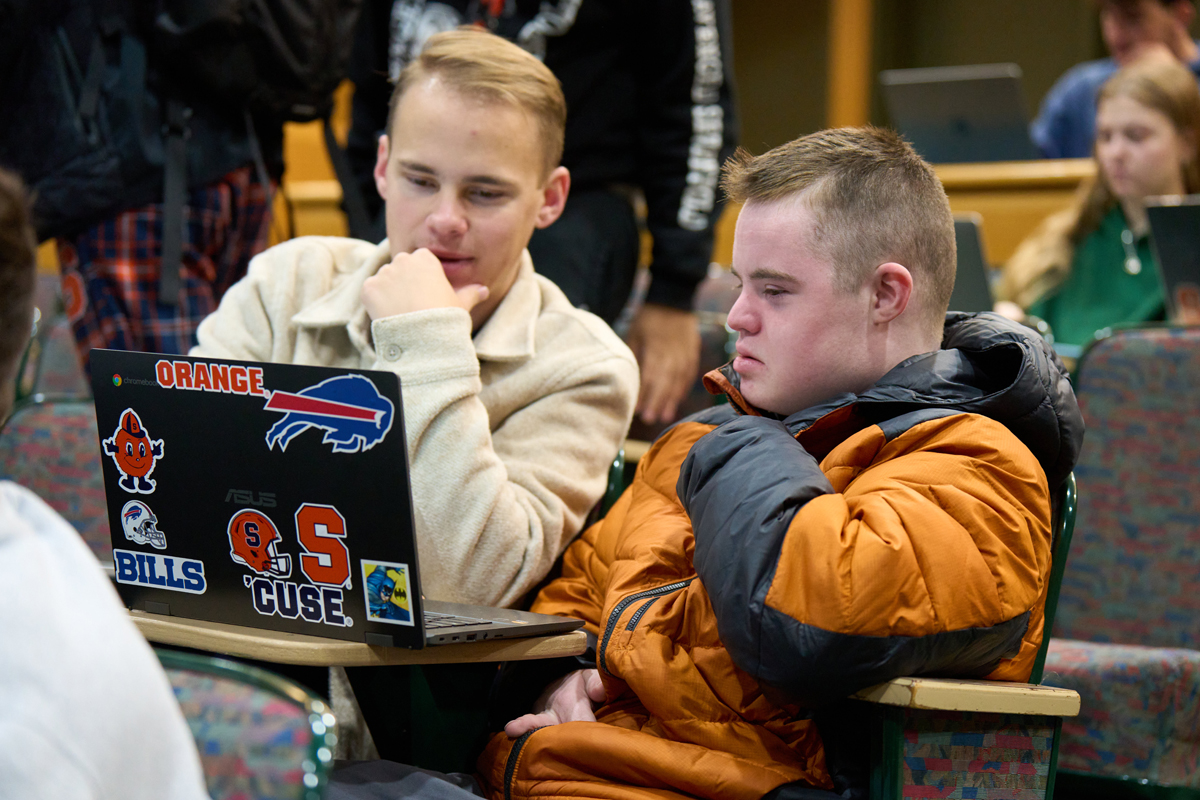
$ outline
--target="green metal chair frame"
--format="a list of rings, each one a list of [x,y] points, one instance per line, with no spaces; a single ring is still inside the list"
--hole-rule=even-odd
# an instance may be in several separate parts
[[[620,496],[627,484],[624,474],[625,468],[625,452],[623,446],[618,452],[610,466],[605,493],[601,501],[599,518],[604,518]]]
[[[257,667],[211,656],[195,653],[155,648],[156,654],[164,669],[187,671],[244,684],[266,692],[301,709],[306,713],[312,736],[299,767],[302,771],[302,778],[297,790],[296,800],[321,800],[333,765],[333,749],[336,743],[337,722],[328,705],[316,695],[292,681]]]
[[[38,372],[40,371],[40,358],[44,344],[43,337],[39,337],[41,314],[40,309],[35,306],[33,310],[33,316],[30,337],[22,353],[16,374],[15,401],[18,403],[31,394],[37,383]],[[31,361],[34,366],[32,374],[27,376]]]
[[[1078,695],[1072,712],[1037,714],[1010,713],[1003,693],[1008,686],[1017,694],[1038,694],[1032,687],[1040,684],[1062,578],[1074,528],[1077,505],[1075,477],[1071,474],[1062,486],[1054,504],[1052,562],[1046,601],[1043,639],[1036,657],[1029,685],[992,683],[984,689],[995,698],[984,702],[973,718],[965,722],[973,735],[992,733],[1005,729],[1052,731],[1052,743],[1046,766],[1047,779],[1043,794],[1034,789],[1020,797],[1037,797],[1052,800],[1053,796],[1063,716],[1073,716],[1078,710]],[[924,707],[898,701],[916,697],[916,692],[907,686],[914,679],[900,679],[857,693],[854,698],[873,704],[868,713],[870,720],[870,797],[874,800],[898,800],[903,796],[906,731],[926,725],[935,717],[956,713],[954,708]],[[1065,698],[1062,691],[1046,688],[1045,695],[1061,707]],[[921,678],[920,683],[931,685],[945,683],[955,689],[954,683]],[[965,770],[958,775],[962,781],[969,780]],[[981,787],[979,797],[988,797],[987,789]],[[986,708],[990,701],[994,706],[994,711]],[[900,691],[884,691],[890,687]]]

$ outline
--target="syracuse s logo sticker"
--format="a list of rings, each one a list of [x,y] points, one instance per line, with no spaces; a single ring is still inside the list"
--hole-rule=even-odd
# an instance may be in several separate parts
[[[296,394],[282,391],[273,391],[264,409],[285,414],[267,433],[266,440],[271,449],[277,444],[284,451],[292,439],[310,428],[317,428],[326,431],[322,441],[333,445],[333,452],[353,453],[368,450],[383,440],[389,431],[393,420],[394,406],[389,399],[381,395],[373,383],[362,375],[346,375],[327,379]]]
[[[155,490],[156,482],[148,477],[155,467],[158,459],[163,458],[163,440],[152,440],[143,426],[139,417],[130,407],[120,414],[119,426],[110,438],[102,440],[103,452],[112,457],[122,477],[117,484],[127,492],[149,494]]]

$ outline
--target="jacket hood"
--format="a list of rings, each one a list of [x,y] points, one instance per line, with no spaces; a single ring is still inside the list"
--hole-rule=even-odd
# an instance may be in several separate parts
[[[861,394],[846,393],[787,417],[783,422],[794,435],[819,433],[824,427],[841,428],[856,419],[859,427],[921,410],[945,409],[984,415],[1006,426],[1030,449],[1042,466],[1052,487],[1060,484],[1075,466],[1085,427],[1066,369],[1049,344],[1039,335],[1027,327],[994,313],[947,313],[941,350],[911,357],[890,370],[876,384]],[[712,393],[725,393],[741,413],[772,416],[750,406],[738,391],[739,377],[729,364],[705,376],[705,385]]]

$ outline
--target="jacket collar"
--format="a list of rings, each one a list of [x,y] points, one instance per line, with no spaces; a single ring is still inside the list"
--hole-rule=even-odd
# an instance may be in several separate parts
[[[969,314],[950,312],[947,316],[941,350],[906,358],[862,394],[843,394],[787,417],[783,422],[794,436],[804,435],[806,447],[815,441],[835,442],[872,423],[922,409],[941,408],[985,415],[1005,425],[1038,457],[1053,485],[1064,478],[1077,458],[1084,425],[1065,369],[1049,345],[1038,335],[1018,324],[991,313]],[[737,374],[729,363],[705,376],[705,386],[713,393],[725,392],[740,414],[764,414],[741,398]]]
[[[527,250],[521,255],[521,263],[517,277],[507,294],[482,327],[474,334],[473,341],[479,359],[498,361],[518,361],[532,358],[535,354],[536,325],[541,309],[541,291],[536,279],[531,258]]]
[[[523,251],[517,277],[506,296],[472,338],[479,359],[498,361],[514,361],[532,358],[535,354],[536,324],[541,305],[541,294],[528,251]],[[296,326],[307,328],[330,328],[345,327],[354,345],[361,350],[370,350],[369,340],[370,318],[360,299],[363,282],[391,260],[388,243],[385,239],[349,278],[292,316],[291,321]]]

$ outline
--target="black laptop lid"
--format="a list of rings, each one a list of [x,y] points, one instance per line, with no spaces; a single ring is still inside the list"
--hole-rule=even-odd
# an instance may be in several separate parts
[[[419,625],[421,605],[399,381],[392,373],[92,350],[91,366],[118,589],[128,607],[162,614],[357,641],[419,647],[425,641]]]
[[[976,312],[991,311],[994,305],[990,284],[990,277],[984,254],[981,229],[981,217],[977,214],[955,216],[954,222],[956,241],[956,279],[948,310],[957,311]]]
[[[1179,324],[1200,324],[1200,194],[1157,198],[1147,201],[1147,213],[1151,231],[1151,242],[1158,264],[1166,301],[1168,319]]]

